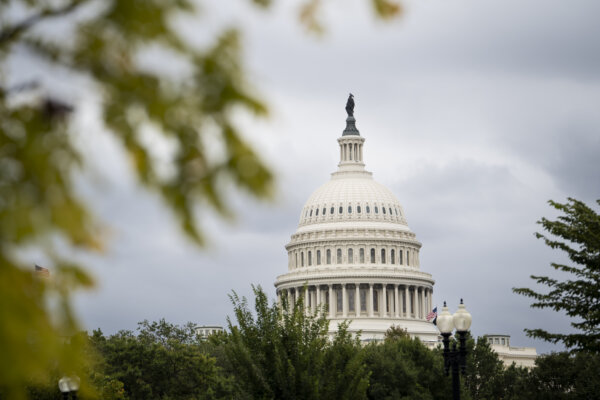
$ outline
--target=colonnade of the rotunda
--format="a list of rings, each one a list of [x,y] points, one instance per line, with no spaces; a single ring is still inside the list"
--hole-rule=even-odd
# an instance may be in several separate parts
[[[387,283],[370,282],[312,284],[306,284],[302,286],[283,288],[277,291],[278,298],[281,304],[282,297],[286,296],[288,303],[293,306],[301,296],[304,300],[304,308],[314,313],[324,305],[327,318],[399,318],[424,320],[432,306],[432,287],[415,284]]]

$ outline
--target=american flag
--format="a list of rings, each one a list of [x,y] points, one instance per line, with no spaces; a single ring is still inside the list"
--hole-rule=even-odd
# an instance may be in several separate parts
[[[432,321],[430,320],[434,319],[433,323],[435,323],[435,319],[437,318],[437,307],[435,307],[432,311],[428,313],[426,317],[427,321]]]

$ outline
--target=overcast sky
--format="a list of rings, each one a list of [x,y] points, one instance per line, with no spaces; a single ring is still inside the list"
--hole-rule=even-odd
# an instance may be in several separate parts
[[[273,202],[261,203],[239,193],[231,200],[238,217],[232,224],[207,215],[202,223],[210,239],[207,249],[194,248],[180,233],[158,198],[135,185],[122,155],[101,132],[89,133],[104,165],[102,178],[89,180],[87,192],[96,213],[107,221],[112,231],[106,255],[87,257],[98,284],[96,290],[77,297],[77,307],[86,328],[101,328],[108,333],[132,328],[143,319],[223,325],[232,308],[227,293],[251,294],[250,284],[259,284],[274,298],[274,279],[288,270],[285,246],[297,226],[300,210],[311,193],[328,180],[339,159],[337,140],[344,127],[347,93],[355,94],[357,126],[365,140],[364,160],[377,181],[389,187],[403,205],[409,225],[423,245],[420,255],[422,269],[435,277],[434,304],[441,306],[445,299],[453,312],[462,296],[473,317],[473,334],[499,333],[512,335],[512,345],[535,346],[542,353],[558,348],[525,337],[523,327],[568,330],[568,319],[553,312],[529,309],[529,300],[511,293],[511,287],[532,286],[529,275],[552,273],[549,263],[564,258],[534,238],[537,219],[555,215],[546,202],[550,199],[564,201],[568,195],[590,203],[600,195],[600,3],[593,0],[549,1],[405,0],[405,11],[400,20],[387,24],[374,20],[368,0],[328,1],[323,13],[327,34],[318,40],[304,33],[296,18],[297,4],[280,0],[267,14],[249,7],[245,2],[231,0],[216,10],[208,6],[203,17],[182,22],[181,31],[198,42],[207,37],[205,21],[233,22],[243,25],[245,54],[251,82],[271,108],[268,120],[240,117],[239,124],[277,176],[277,193]]]

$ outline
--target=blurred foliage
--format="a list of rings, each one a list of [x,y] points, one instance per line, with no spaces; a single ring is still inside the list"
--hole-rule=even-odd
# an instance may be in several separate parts
[[[74,98],[50,92],[38,82],[15,82],[7,67],[10,57],[17,52],[24,52],[49,71],[48,75],[60,72],[73,78],[73,86],[83,85],[100,100],[100,124],[111,134],[128,156],[137,179],[150,189],[159,193],[185,233],[198,244],[204,242],[197,212],[198,206],[209,206],[225,217],[231,214],[226,199],[228,182],[258,198],[271,194],[272,175],[235,124],[234,118],[239,112],[265,116],[268,110],[246,81],[247,74],[242,63],[241,32],[235,27],[222,28],[203,49],[193,45],[179,35],[175,26],[177,16],[200,13],[194,0],[130,0],[126,1],[74,0],[0,0],[0,8],[11,11],[0,14],[0,356],[0,391],[9,399],[25,398],[25,386],[46,385],[53,370],[53,379],[64,374],[84,374],[86,352],[74,345],[64,346],[79,328],[69,302],[73,290],[93,284],[81,267],[61,259],[56,243],[83,250],[102,250],[103,240],[101,221],[94,218],[74,187],[76,172],[92,158],[74,143],[78,133],[73,130],[74,116],[80,111]],[[162,141],[175,144],[165,174],[151,149],[143,140],[143,130],[151,126]],[[186,66],[177,76],[151,70],[140,60],[145,51],[158,50],[162,58]],[[17,257],[22,248],[34,248],[43,252],[52,276],[39,279],[31,273],[33,262]],[[386,17],[397,13],[390,0],[371,0],[379,16]],[[119,384],[110,380],[98,394],[106,398],[111,390],[118,399]],[[217,155],[206,143],[212,140],[224,150]],[[267,8],[271,0],[252,0],[257,7]],[[314,8],[302,22],[317,18],[318,8]],[[94,375],[93,380],[106,381],[102,375]],[[51,30],[52,24],[66,29]]]
[[[536,237],[544,240],[546,246],[564,251],[569,259],[574,265],[555,263],[550,264],[554,269],[565,273],[571,278],[563,280],[544,276],[530,276],[536,283],[546,287],[549,291],[544,294],[529,288],[513,288],[514,292],[534,299],[531,308],[548,308],[564,313],[573,320],[570,325],[576,330],[572,333],[552,333],[542,329],[525,329],[527,335],[553,343],[561,342],[569,349],[600,354],[600,214],[579,200],[569,198],[567,203],[563,204],[552,201],[548,203],[562,214],[554,221],[543,218],[537,222],[552,236],[536,233]],[[600,205],[600,200],[595,201]]]

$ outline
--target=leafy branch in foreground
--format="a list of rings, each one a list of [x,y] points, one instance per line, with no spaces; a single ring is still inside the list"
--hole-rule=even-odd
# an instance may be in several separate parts
[[[562,342],[569,349],[600,354],[600,215],[581,201],[569,197],[566,204],[549,201],[551,206],[563,213],[554,222],[543,217],[538,223],[552,236],[536,233],[536,237],[544,240],[545,244],[552,248],[564,251],[574,265],[555,263],[550,264],[554,269],[569,274],[573,277],[564,281],[545,276],[530,276],[539,284],[549,288],[548,293],[540,293],[529,288],[513,288],[514,292],[534,299],[531,308],[547,308],[566,313],[566,315],[575,319],[570,325],[578,332],[569,334],[551,333],[542,329],[526,329],[528,336],[539,338],[552,343]],[[596,201],[600,206],[600,200]]]

